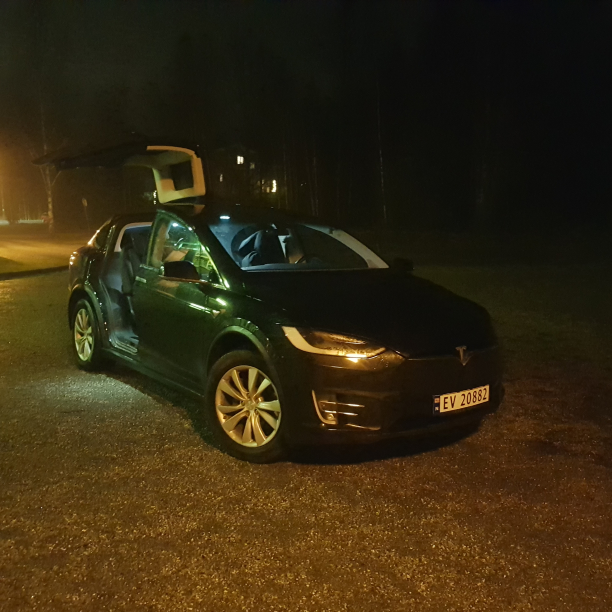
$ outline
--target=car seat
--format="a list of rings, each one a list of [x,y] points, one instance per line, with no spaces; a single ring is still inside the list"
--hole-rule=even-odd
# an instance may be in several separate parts
[[[143,236],[126,232],[123,237],[121,244],[121,254],[120,258],[121,264],[122,292],[126,300],[128,309],[132,322],[134,321],[134,313],[132,303],[132,298],[135,280],[146,251],[146,245],[143,250],[142,240],[138,240]]]
[[[241,243],[237,251],[243,258],[241,263],[242,267],[247,267],[281,263],[286,263],[285,255],[275,230],[259,230],[255,232]]]

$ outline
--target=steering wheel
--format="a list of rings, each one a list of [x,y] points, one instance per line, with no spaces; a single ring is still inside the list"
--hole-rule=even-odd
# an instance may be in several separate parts
[[[306,264],[310,263],[323,264],[325,263],[319,258],[316,255],[304,254],[295,262],[295,264],[299,264],[301,263]]]

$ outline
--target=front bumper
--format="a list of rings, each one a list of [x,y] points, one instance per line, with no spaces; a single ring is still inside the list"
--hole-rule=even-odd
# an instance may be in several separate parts
[[[293,365],[281,378],[290,382],[285,385],[286,405],[291,406],[289,417],[290,439],[298,443],[319,444],[367,443],[392,438],[450,431],[475,423],[496,410],[503,400],[502,367],[499,349],[494,348],[474,353],[464,365],[455,355],[423,359],[408,359],[389,350],[378,357],[353,361],[340,357],[300,355],[302,363]],[[490,401],[468,409],[439,415],[434,413],[434,396],[476,388],[485,385],[490,386]]]

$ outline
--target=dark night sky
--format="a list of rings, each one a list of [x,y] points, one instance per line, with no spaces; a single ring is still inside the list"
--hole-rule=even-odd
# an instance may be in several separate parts
[[[383,199],[380,182],[380,151],[382,147],[386,206],[390,225],[400,227],[524,227],[611,221],[612,188],[608,170],[611,135],[612,4],[608,2],[490,2],[205,1],[1,1],[0,6],[0,192],[5,208],[17,205],[43,211],[46,205],[40,172],[28,162],[43,153],[43,118],[48,149],[125,139],[132,132],[199,142],[206,154],[238,144],[257,152],[262,168],[287,174],[287,203],[292,209],[319,212],[355,225],[381,222]],[[78,179],[62,178],[56,182],[57,217],[80,200]],[[112,205],[107,202],[99,213],[109,214]]]

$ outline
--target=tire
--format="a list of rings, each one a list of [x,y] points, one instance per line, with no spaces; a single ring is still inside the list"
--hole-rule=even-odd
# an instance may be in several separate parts
[[[283,397],[279,381],[262,358],[251,351],[242,350],[229,353],[220,358],[212,367],[209,373],[205,397],[205,406],[206,418],[218,446],[227,453],[239,459],[255,463],[269,463],[277,461],[286,456],[286,442],[284,437],[286,419],[283,415]]]
[[[98,322],[90,302],[86,299],[82,299],[77,302],[72,311],[71,320],[72,342],[72,348],[76,363],[79,368],[89,371],[95,371],[101,369],[104,363]]]

